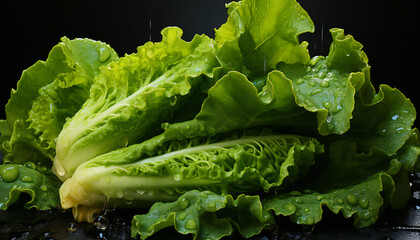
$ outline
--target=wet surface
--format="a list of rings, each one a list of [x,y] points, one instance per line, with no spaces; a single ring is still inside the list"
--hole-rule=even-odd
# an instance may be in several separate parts
[[[266,230],[259,235],[250,239],[257,240],[316,240],[320,239],[327,240],[331,239],[356,240],[395,240],[399,239],[412,240],[420,239],[420,173],[410,174],[413,196],[408,205],[401,209],[396,210],[386,209],[376,224],[371,227],[359,229],[353,227],[351,218],[346,220],[340,215],[336,215],[327,210],[324,211],[323,220],[314,227],[304,227],[290,223],[287,217],[278,218],[277,228]],[[104,213],[95,216],[95,222],[91,224],[87,223],[75,223],[71,211],[52,210],[48,211],[24,210],[18,204],[8,211],[0,211],[0,239],[12,239],[16,240],[27,239],[132,239],[130,235],[131,221],[133,215],[141,212],[128,209],[108,210]],[[157,233],[148,239],[192,239],[192,236],[184,236],[175,232],[171,227]],[[241,239],[240,235],[236,234],[225,239]],[[25,199],[21,199],[23,203]]]

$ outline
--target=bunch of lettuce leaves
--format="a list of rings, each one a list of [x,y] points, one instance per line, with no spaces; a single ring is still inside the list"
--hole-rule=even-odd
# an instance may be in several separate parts
[[[195,239],[219,239],[236,231],[246,239],[277,223],[277,216],[289,216],[291,222],[311,226],[321,221],[323,210],[327,209],[346,218],[353,217],[355,226],[364,227],[373,225],[387,204],[398,209],[410,199],[408,172],[419,171],[420,142],[418,130],[413,127],[416,116],[414,105],[399,90],[381,84],[377,90],[371,80],[368,59],[360,43],[341,29],[331,29],[332,44],[327,56],[310,56],[307,42],[298,40],[301,34],[314,31],[314,24],[308,15],[295,0],[245,0],[227,4],[229,19],[216,31],[214,39],[204,35],[197,35],[189,42],[182,40],[182,30],[173,26],[163,29],[161,42],[149,42],[139,47],[136,53],[119,58],[108,44],[87,39],[63,40],[50,51],[47,61],[41,61],[24,71],[5,108],[7,119],[0,121],[0,149],[4,156],[0,171],[0,209],[5,209],[18,200],[21,193],[29,194],[30,200],[24,207],[44,210],[60,206],[65,209],[73,209],[74,217],[80,221],[93,221],[93,214],[103,210],[103,206],[150,209],[147,214],[136,215],[132,222],[132,235],[145,239],[161,229],[173,226],[180,234],[192,234]]]

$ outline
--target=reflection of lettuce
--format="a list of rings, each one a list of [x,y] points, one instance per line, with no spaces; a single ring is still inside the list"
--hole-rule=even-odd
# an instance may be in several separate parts
[[[5,209],[16,200],[23,191],[32,197],[25,207],[52,208],[58,201],[57,188],[62,183],[50,174],[51,160],[54,159],[53,172],[64,182],[59,189],[61,207],[74,209],[76,219],[92,221],[92,214],[103,206],[151,208],[148,213],[134,216],[131,235],[146,238],[161,229],[172,226],[181,234],[192,234],[195,239],[220,239],[236,230],[244,237],[250,237],[275,223],[276,216],[287,216],[296,224],[312,225],[321,221],[323,211],[327,209],[346,218],[353,217],[355,226],[366,227],[377,221],[382,206],[401,207],[408,201],[410,189],[407,173],[419,170],[420,143],[418,130],[413,127],[416,115],[415,107],[401,92],[386,85],[381,85],[376,90],[371,80],[368,59],[360,43],[341,29],[331,29],[332,42],[328,56],[309,56],[306,42],[299,42],[299,34],[315,31],[311,19],[295,0],[245,0],[228,4],[229,19],[216,32],[214,40],[204,35],[197,36],[189,43],[181,39],[182,31],[176,27],[162,30],[162,42],[140,45],[137,53],[120,58],[107,46],[99,42],[66,39],[52,50],[46,62],[37,63],[24,73],[6,108],[7,120],[0,121],[1,149],[6,157],[0,173],[1,208]],[[50,195],[50,201],[42,201]]]

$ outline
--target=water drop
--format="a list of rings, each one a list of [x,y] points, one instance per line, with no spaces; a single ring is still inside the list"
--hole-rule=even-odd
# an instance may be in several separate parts
[[[183,212],[177,215],[178,220],[182,220],[181,221],[185,219],[187,217],[187,213],[185,212]]]
[[[323,103],[324,108],[329,109],[331,109],[332,108],[332,104],[330,102],[326,101]]]
[[[322,200],[323,196],[321,195],[319,195],[314,198],[319,201]]]
[[[22,176],[21,181],[23,182],[30,183],[28,182],[33,182],[33,179],[29,176]]]
[[[210,202],[208,205],[208,209],[211,210],[215,210],[216,206],[216,203],[214,202]]]
[[[173,177],[175,181],[181,181],[183,178],[182,174],[174,174]]]
[[[0,175],[3,180],[3,181],[8,182],[12,182],[16,180],[18,178],[19,174],[19,170],[16,166],[12,165],[10,166],[6,165],[2,165],[0,169]]]
[[[137,189],[136,192],[141,195],[143,195],[145,192],[145,190],[141,189]]]
[[[337,105],[337,107],[332,110],[332,113],[336,114],[337,113],[341,111],[342,110],[342,106],[341,105]]]
[[[345,197],[345,200],[351,205],[356,205],[358,203],[358,199],[355,195],[350,193],[351,194],[347,194]]]
[[[43,184],[43,185],[40,186],[40,189],[43,191],[47,191],[48,189],[48,187],[47,186]]]
[[[177,97],[178,96],[175,95],[171,96],[169,102],[172,107],[176,105],[177,101]]]
[[[58,175],[58,176],[63,177],[66,173],[65,169],[60,165],[57,167],[56,166],[56,171]]]
[[[339,204],[343,204],[344,202],[344,200],[340,198],[335,201]]]
[[[402,127],[400,127],[396,129],[397,134],[398,133],[402,133],[404,130],[404,128]]]
[[[178,203],[181,209],[186,209],[189,205],[190,203],[188,199],[184,198],[183,198],[179,200]]]
[[[26,167],[32,169],[36,169],[36,165],[32,162],[28,162],[23,165]]]
[[[317,77],[321,78],[325,78],[327,74],[325,71],[322,71],[318,73],[317,76]]]
[[[197,225],[195,221],[191,219],[189,220],[188,220],[185,226],[186,228],[192,230],[196,229]]]
[[[289,194],[292,196],[298,196],[302,195],[302,193],[298,191],[291,191]]]
[[[107,61],[111,54],[110,50],[106,48],[100,48],[99,51],[99,55],[98,59],[100,62],[104,62]]]
[[[311,194],[313,192],[309,189],[305,189],[304,188],[303,193],[307,194]]]
[[[369,206],[369,200],[365,198],[363,198],[359,200],[359,206],[364,209],[367,209]]]
[[[305,224],[308,225],[313,225],[315,223],[315,219],[313,217],[309,217],[305,219]]]
[[[399,117],[399,115],[395,115],[391,117],[392,119],[393,120],[397,120]]]
[[[300,85],[304,83],[304,79],[300,78],[302,79],[298,79],[296,82],[296,85]]]
[[[263,103],[267,104],[271,102],[273,98],[272,94],[266,91],[264,91],[260,93],[260,98]]]
[[[118,198],[123,198],[124,195],[122,191],[120,191],[116,192],[117,199]]]
[[[68,231],[73,232],[75,232],[77,229],[77,224],[73,222],[72,222],[70,223],[69,223],[67,227]]]
[[[326,88],[330,86],[329,80],[323,80],[320,84],[320,86]]]
[[[323,90],[318,88],[316,89],[315,89],[309,94],[311,95],[315,95],[322,92]]]
[[[307,213],[311,211],[309,210],[311,209],[307,208],[302,209],[305,210],[303,211]]]
[[[106,229],[108,226],[109,221],[108,221],[107,217],[103,214],[98,214],[100,215],[96,215],[94,219],[93,225],[99,230],[106,230]]]
[[[298,198],[296,198],[295,197],[294,202],[299,204],[303,203],[302,199]]]
[[[371,215],[369,211],[365,211],[361,213],[360,216],[363,220],[369,220],[371,217]]]
[[[315,82],[316,81],[310,80],[306,82],[308,83],[308,85],[312,87],[314,87],[316,85]]]

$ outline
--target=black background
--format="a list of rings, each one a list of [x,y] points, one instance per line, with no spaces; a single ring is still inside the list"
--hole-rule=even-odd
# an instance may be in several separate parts
[[[65,36],[70,38],[85,37],[103,41],[111,45],[120,56],[136,52],[136,47],[150,40],[160,41],[160,31],[167,26],[180,26],[184,31],[184,39],[189,40],[196,34],[206,34],[213,37],[215,29],[225,22],[228,16],[225,7],[226,0],[177,0],[129,1],[21,1],[3,1],[1,18],[2,58],[1,71],[0,118],[5,119],[4,106],[9,98],[11,88],[15,88],[22,71],[39,60],[45,60],[52,47],[60,41],[60,37]],[[350,34],[363,44],[372,68],[372,80],[375,86],[384,83],[401,90],[418,108],[420,104],[418,94],[418,70],[419,42],[417,34],[420,22],[414,5],[415,1],[402,0],[398,1],[370,0],[301,0],[298,1],[309,14],[315,23],[316,31],[312,34],[304,34],[301,38],[309,41],[309,48],[311,55],[326,55],[331,41],[329,29],[333,27],[343,28],[346,34]]]

